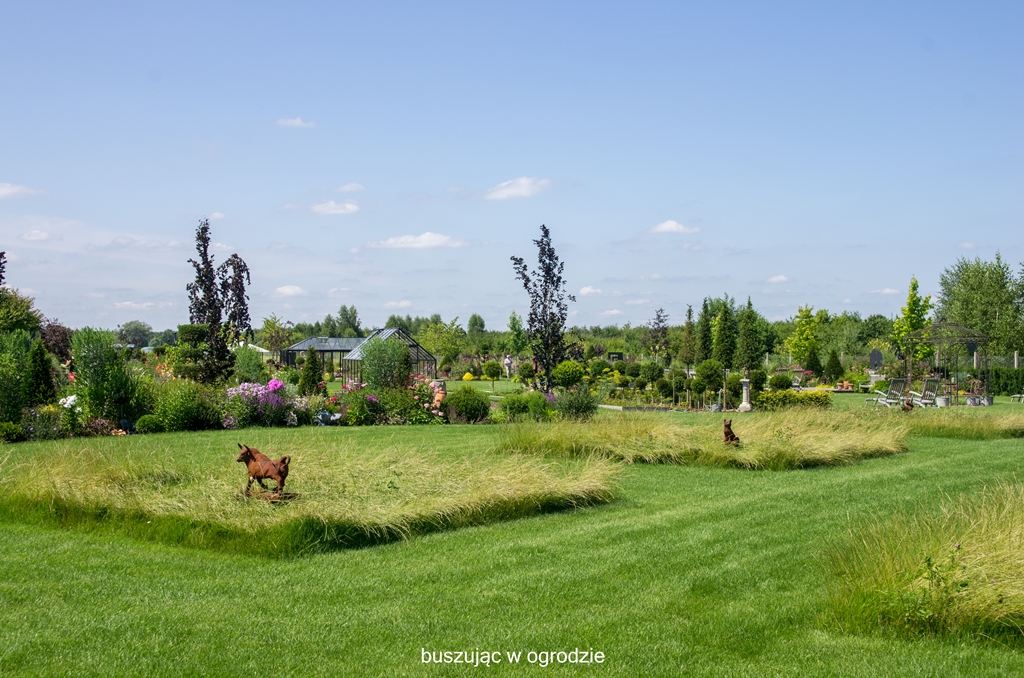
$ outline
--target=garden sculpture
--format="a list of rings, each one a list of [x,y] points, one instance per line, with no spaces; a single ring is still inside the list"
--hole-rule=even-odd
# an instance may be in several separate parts
[[[268,489],[264,483],[264,479],[274,479],[277,484],[276,490],[279,495],[283,490],[289,471],[290,455],[285,455],[279,460],[275,461],[253,448],[238,443],[241,452],[235,461],[246,464],[249,478],[245,494],[249,493],[254,480],[264,489]]]
[[[740,440],[733,431],[731,427],[732,421],[731,419],[729,420],[724,420],[724,442],[728,444],[739,445]]]

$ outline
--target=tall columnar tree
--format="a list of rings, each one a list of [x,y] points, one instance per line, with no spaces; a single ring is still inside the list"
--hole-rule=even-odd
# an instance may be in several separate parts
[[[249,270],[244,261],[235,253],[218,268],[214,268],[214,261],[209,252],[210,240],[210,226],[208,219],[201,221],[196,231],[196,247],[199,259],[188,259],[195,271],[195,280],[187,285],[190,300],[189,311],[191,324],[205,326],[207,333],[201,360],[204,364],[197,371],[197,378],[203,381],[217,381],[225,378],[231,374],[234,357],[229,348],[229,343],[237,342],[241,336],[252,336],[245,286],[249,281]]]
[[[696,329],[693,317],[693,312],[692,305],[688,305],[682,335],[680,342],[680,349],[677,359],[689,369],[696,362],[697,356],[697,340]]]
[[[545,389],[551,389],[551,371],[566,358],[565,329],[568,313],[567,300],[575,302],[575,297],[566,291],[566,284],[563,278],[564,263],[560,262],[551,241],[549,229],[541,224],[541,237],[533,241],[538,249],[538,267],[530,272],[523,259],[515,256],[511,257],[516,275],[530,296],[531,306],[528,318],[528,335],[532,345],[534,357],[543,375]]]
[[[54,379],[50,357],[42,339],[38,339],[33,343],[29,356],[29,368],[25,388],[25,404],[30,407],[52,403],[57,399],[57,391]]]
[[[732,367],[736,346],[735,324],[730,306],[726,303],[719,311],[715,318],[713,326],[713,335],[712,358],[720,362],[727,367]]]
[[[829,353],[824,369],[824,375],[830,382],[836,382],[844,375],[844,370],[837,352],[833,349]]]
[[[922,298],[919,293],[919,286],[916,277],[912,276],[909,287],[907,303],[901,310],[901,316],[894,321],[893,326],[892,339],[895,344],[902,347],[906,336],[915,331],[922,329],[928,324],[928,315],[933,307],[930,294]],[[933,346],[919,341],[915,349],[915,359],[924,360],[932,356]]]
[[[740,313],[739,324],[739,334],[734,362],[738,367],[748,370],[756,369],[761,362],[763,347],[758,326],[758,316],[752,305],[749,296],[746,306]]]
[[[485,329],[485,321],[479,314],[473,313],[470,317],[467,324],[467,332],[470,337],[475,337],[484,333]]]
[[[712,329],[713,318],[710,309],[709,299],[705,297],[703,301],[701,309],[698,315],[696,327],[696,353],[695,362],[699,364],[711,358],[713,347],[713,327]]]

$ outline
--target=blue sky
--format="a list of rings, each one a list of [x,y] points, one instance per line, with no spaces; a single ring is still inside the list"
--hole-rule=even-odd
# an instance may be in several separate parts
[[[132,3],[72,4],[7,2],[0,30],[0,248],[9,252],[8,283],[33,294],[44,313],[74,326],[112,326],[137,317],[160,329],[186,321],[193,234],[198,218],[210,216],[219,260],[237,251],[254,271],[250,305],[255,322],[272,312],[294,321],[317,319],[353,303],[366,323],[380,326],[391,312],[466,318],[476,311],[495,329],[528,302],[513,276],[509,255],[535,256],[531,240],[545,222],[565,263],[575,324],[642,323],[663,306],[675,323],[706,295],[749,296],[769,318],[790,317],[799,305],[893,315],[903,303],[911,273],[932,293],[942,270],[961,256],[992,258],[997,249],[1016,267],[1024,257],[1019,234],[1024,221],[1024,6],[1019,3],[593,3]]]

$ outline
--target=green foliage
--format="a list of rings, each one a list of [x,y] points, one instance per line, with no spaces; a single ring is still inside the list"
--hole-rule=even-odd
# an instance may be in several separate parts
[[[667,399],[672,398],[673,394],[673,386],[672,382],[662,376],[654,382],[654,388],[662,398]]]
[[[307,350],[298,385],[298,395],[303,396],[326,394],[326,390],[321,385],[323,369],[321,363],[318,352],[311,346]]]
[[[33,344],[30,352],[27,379],[25,385],[25,406],[32,407],[56,402],[57,397],[57,391],[53,376],[51,359],[42,339],[37,339]]]
[[[440,321],[431,323],[425,326],[416,338],[418,342],[428,351],[438,358],[440,363],[454,363],[458,357],[465,343],[466,333],[458,323],[458,316],[447,324]]]
[[[990,378],[989,389],[991,393],[1006,395],[1024,394],[1024,369],[1004,368],[991,368],[990,373]]]
[[[29,440],[54,440],[62,438],[66,435],[61,423],[61,409],[54,405],[42,405],[44,406],[26,408],[23,412],[21,427]]]
[[[823,373],[823,369],[817,349],[813,348],[806,356],[802,364],[803,369],[809,371],[816,377],[820,377]]]
[[[412,367],[409,348],[404,342],[395,337],[382,340],[377,336],[361,345],[361,363],[360,367],[363,381],[372,389],[383,390],[407,387],[411,381]]]
[[[598,399],[596,395],[590,393],[589,389],[581,388],[561,392],[556,396],[555,409],[559,412],[563,419],[576,420],[588,420],[595,414],[598,408]]]
[[[891,338],[896,345],[903,346],[905,337],[912,332],[922,329],[928,324],[927,316],[934,306],[931,301],[931,295],[926,295],[923,299],[919,293],[919,286],[916,277],[911,276],[906,305],[901,309],[902,315],[894,321]],[[920,360],[926,360],[933,354],[934,348],[931,344],[920,343],[915,346],[915,359]]]
[[[478,314],[472,313],[467,323],[468,335],[480,335],[484,333],[485,329],[485,320]]]
[[[11,443],[20,442],[27,439],[25,433],[20,424],[8,421],[0,421],[0,442],[7,443]]]
[[[758,407],[763,410],[772,411],[795,407],[805,407],[827,409],[832,406],[831,392],[814,390],[795,391],[791,390],[773,390],[762,394],[758,400]]]
[[[612,370],[624,375],[627,375],[628,364],[624,360],[619,360],[614,362],[612,366]]]
[[[135,425],[136,432],[140,434],[159,433],[163,432],[165,429],[161,419],[155,415],[147,414],[139,418]]]
[[[24,402],[26,376],[29,362],[28,358],[31,344],[30,336],[27,330],[16,330],[16,331],[0,333],[0,421],[19,422]]]
[[[641,376],[641,367],[640,363],[628,363],[622,373],[634,379]]]
[[[475,389],[467,384],[460,388],[447,394],[442,405],[449,421],[456,422],[477,423],[487,417],[490,409],[490,401],[486,394]]]
[[[546,421],[551,418],[552,409],[546,396],[542,393],[534,391],[523,394],[508,394],[502,400],[499,407],[500,411],[504,413],[508,421],[517,421],[528,418],[537,421]]]
[[[647,383],[654,383],[659,379],[663,378],[665,370],[660,364],[653,362],[646,362],[639,365],[639,376],[644,379]]]
[[[279,380],[286,384],[293,385],[298,385],[301,375],[301,371],[292,367],[284,367],[276,375]]]
[[[18,290],[7,287],[0,287],[0,333],[22,331],[33,333],[39,330],[43,319],[42,313],[35,309],[33,305],[33,298],[20,294]]]
[[[648,385],[648,381],[642,376],[637,376],[634,381],[634,386],[637,390],[642,392],[646,389]]]
[[[567,360],[558,364],[552,371],[551,376],[555,385],[567,389],[574,387],[582,381],[586,373],[582,365],[574,360]]]
[[[605,370],[612,371],[612,366],[608,361],[601,359],[595,359],[589,364],[588,369],[589,373],[592,378],[596,378],[601,377]]]
[[[750,387],[752,396],[752,399],[756,399],[763,390],[768,380],[768,376],[765,370],[757,369],[750,372]]]
[[[692,306],[688,304],[686,317],[679,343],[679,351],[676,359],[688,367],[694,364],[697,358],[697,340],[698,342],[697,330],[694,323]]]
[[[711,359],[713,347],[713,324],[714,318],[710,306],[710,299],[704,298],[701,309],[698,315],[696,326],[696,338],[695,363],[700,363],[706,360]]]
[[[732,367],[736,346],[736,332],[732,310],[728,304],[724,304],[714,319],[712,327],[713,336],[712,357],[726,367]]]
[[[503,371],[500,363],[492,360],[483,364],[482,368],[483,376],[492,381],[499,379]]]
[[[786,348],[792,353],[794,360],[802,364],[813,354],[817,355],[819,344],[817,336],[819,322],[819,318],[813,314],[813,306],[798,307],[798,313],[795,319],[795,327],[792,333],[785,341]]]
[[[954,266],[948,268],[940,275],[940,290],[935,316],[944,322],[956,323],[989,336],[989,354],[1009,354],[1024,347],[1024,277],[1015,277],[1010,267],[997,253],[994,261],[959,259]]]
[[[149,345],[150,340],[153,335],[152,327],[149,324],[139,320],[131,320],[119,327],[117,331],[119,342],[126,346],[131,345],[135,348],[141,348]]]
[[[763,362],[764,348],[758,326],[758,314],[753,308],[750,298],[748,297],[747,306],[740,312],[739,321],[739,333],[734,360],[735,366],[745,369],[754,369]]]
[[[521,380],[528,382],[532,381],[536,375],[531,362],[522,362],[519,366],[517,373]]]
[[[167,431],[196,431],[222,428],[220,394],[211,387],[195,382],[183,380],[174,380],[164,384],[158,389],[156,405],[154,413]]]
[[[726,388],[730,401],[730,405],[735,405],[741,402],[742,396],[742,385],[741,381],[742,377],[739,373],[734,371],[730,373],[726,381]]]
[[[127,357],[128,350],[115,348],[116,334],[87,327],[75,331],[72,341],[76,379],[75,389],[81,400],[87,415],[92,418],[102,418],[117,422],[121,419],[135,420],[141,415],[152,411],[154,394],[152,380],[141,365],[130,362]]]
[[[699,395],[705,393],[708,389],[708,385],[701,377],[697,376],[690,380],[690,388],[694,394]]]
[[[696,369],[696,377],[700,379],[707,389],[713,392],[719,391],[723,385],[723,381],[725,377],[723,364],[717,360],[712,359],[708,359],[699,364]]]
[[[839,357],[836,351],[832,350],[829,354],[823,373],[826,378],[833,383],[839,380],[843,375],[845,370],[842,365]]]
[[[218,326],[212,328],[206,324],[191,324],[178,326],[178,343],[170,353],[172,357],[171,362],[176,376],[211,384],[219,382],[232,372],[235,356],[227,348],[225,337],[219,335],[227,330]]]
[[[779,373],[772,375],[768,382],[771,391],[776,391],[791,390],[793,381],[791,375],[788,373]]]
[[[526,331],[523,325],[521,316],[513,311],[510,315],[508,326],[509,333],[507,339],[508,350],[514,356],[518,358],[529,345],[529,339]]]
[[[235,355],[234,370],[234,376],[238,383],[266,383],[269,377],[268,370],[260,352],[247,346],[239,346],[233,350]]]

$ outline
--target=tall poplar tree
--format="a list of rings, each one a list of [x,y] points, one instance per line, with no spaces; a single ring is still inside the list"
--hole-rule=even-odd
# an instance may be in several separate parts
[[[760,364],[763,351],[763,347],[759,330],[757,314],[752,305],[749,296],[746,306],[740,313],[739,324],[739,333],[735,358],[735,363],[738,367],[749,370],[754,369]]]
[[[922,298],[919,292],[919,285],[916,277],[912,276],[909,287],[906,305],[901,310],[901,316],[894,321],[893,326],[892,339],[895,344],[902,347],[905,337],[913,332],[924,328],[928,323],[927,317],[934,305],[929,294]],[[932,354],[934,349],[933,345],[920,342],[915,346],[915,360],[927,360]]]
[[[697,340],[696,329],[693,317],[693,312],[692,305],[688,305],[682,334],[680,351],[677,359],[689,369],[692,365],[696,364],[697,356]]]
[[[696,352],[695,363],[698,364],[706,360],[711,358],[713,346],[713,333],[712,324],[713,320],[710,313],[709,299],[705,297],[702,304],[701,311],[699,312],[696,327]]]
[[[729,305],[725,303],[715,318],[713,328],[713,337],[712,358],[719,361],[726,368],[732,368],[736,347],[736,341],[735,326],[732,311]]]

